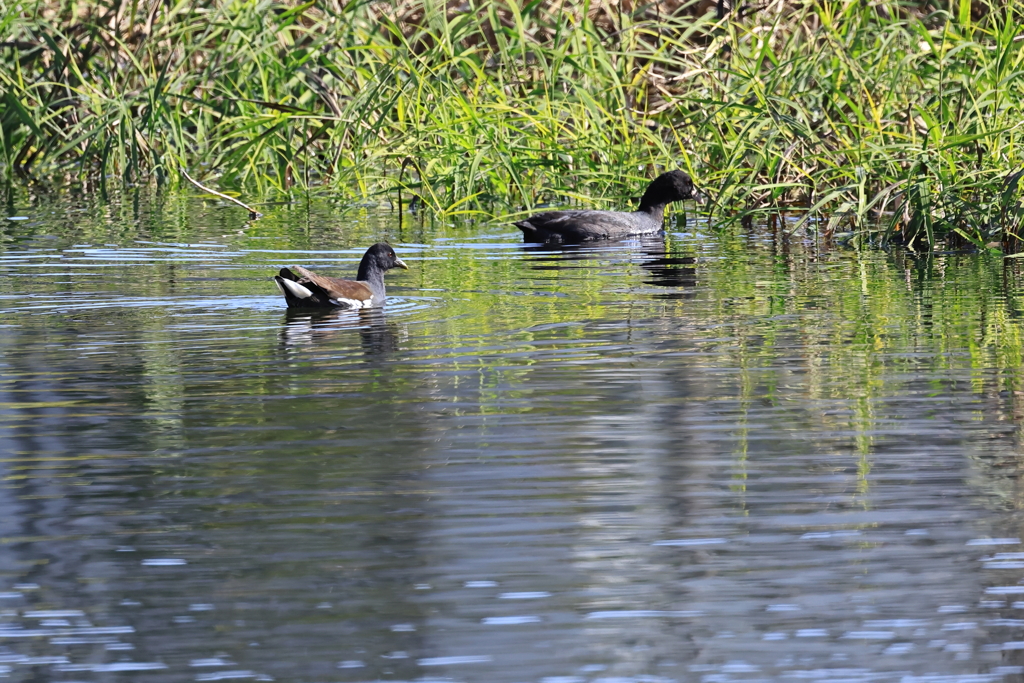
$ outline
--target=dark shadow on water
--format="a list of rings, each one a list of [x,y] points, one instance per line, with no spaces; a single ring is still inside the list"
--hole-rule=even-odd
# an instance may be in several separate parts
[[[639,264],[651,274],[644,282],[653,286],[672,288],[682,288],[689,291],[678,291],[670,293],[658,294],[655,298],[691,298],[694,294],[693,289],[697,284],[696,259],[692,256],[687,256],[674,253],[664,240],[652,241],[642,243],[642,250],[645,258]]]
[[[289,351],[330,341],[355,332],[359,334],[362,347],[368,359],[382,357],[399,350],[397,325],[388,321],[384,308],[355,309],[338,309],[323,311],[286,311],[284,322],[280,334],[281,349]]]
[[[608,254],[611,249],[622,246],[624,242],[614,241],[601,241],[578,244],[546,243],[524,243],[521,248],[526,253],[532,256],[528,261],[530,270],[564,270],[578,267],[571,262],[595,259]]]
[[[651,274],[643,283],[659,287],[693,289],[697,283],[695,258],[673,252],[664,235],[619,241],[597,241],[580,244],[536,243],[525,243],[522,250],[536,256],[530,260],[530,270],[566,270],[580,267],[575,262],[606,258],[621,251],[626,251],[631,260]],[[654,298],[668,299],[689,298],[693,296],[693,291],[678,291],[658,294]]]

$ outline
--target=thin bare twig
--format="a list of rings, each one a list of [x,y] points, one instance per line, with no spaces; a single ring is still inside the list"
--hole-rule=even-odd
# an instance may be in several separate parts
[[[183,168],[179,168],[182,175],[193,184],[204,191],[234,203],[246,209],[249,213],[250,219],[254,220],[264,215],[237,199],[207,187],[203,185],[191,177]]]

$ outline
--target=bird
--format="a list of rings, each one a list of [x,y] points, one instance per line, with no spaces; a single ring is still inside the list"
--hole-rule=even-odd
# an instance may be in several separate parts
[[[579,242],[603,239],[613,239],[657,233],[662,230],[665,207],[668,203],[690,199],[701,200],[689,174],[678,170],[673,170],[660,175],[649,184],[640,201],[639,210],[631,212],[624,212],[597,210],[571,210],[544,212],[514,223],[524,234],[524,240],[530,242]]]
[[[356,309],[384,306],[385,299],[384,273],[393,268],[409,269],[396,254],[393,248],[385,243],[376,243],[366,251],[360,262],[356,280],[349,280],[319,275],[301,266],[293,268],[303,277],[299,277],[288,268],[282,268],[273,279],[284,296],[289,309],[313,308],[326,309]]]

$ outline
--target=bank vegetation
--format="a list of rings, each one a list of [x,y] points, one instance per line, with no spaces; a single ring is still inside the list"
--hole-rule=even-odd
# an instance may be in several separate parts
[[[181,0],[78,2],[0,2],[0,183],[162,184],[179,182],[182,168],[219,187],[260,195],[309,191],[347,194],[356,200],[413,202],[436,214],[478,213],[482,219],[505,217],[547,203],[621,204],[661,168],[689,171],[712,198],[710,209],[718,219],[745,219],[780,210],[801,218],[783,223],[792,232],[847,233],[918,249],[948,246],[1018,251],[1021,222],[1024,29],[1019,4],[959,0],[937,3],[884,0],[779,0],[731,5],[725,1],[584,3],[501,1],[375,3]]]

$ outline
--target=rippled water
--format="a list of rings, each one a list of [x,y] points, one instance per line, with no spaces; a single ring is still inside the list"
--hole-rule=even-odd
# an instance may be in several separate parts
[[[719,234],[699,221],[679,222],[664,242],[627,242],[564,250],[524,248],[514,227],[490,223],[430,224],[418,216],[321,203],[272,206],[252,225],[238,209],[188,197],[125,197],[106,203],[63,197],[15,199],[0,226],[0,675],[20,681],[421,680],[567,683],[640,681],[1024,681],[1024,553],[1019,476],[1024,398],[1021,280],[1015,264],[984,256],[862,253],[783,239],[769,230]],[[390,275],[387,310],[289,316],[269,276],[282,265],[304,264],[326,272],[351,273],[366,245],[388,238],[412,270]]]

